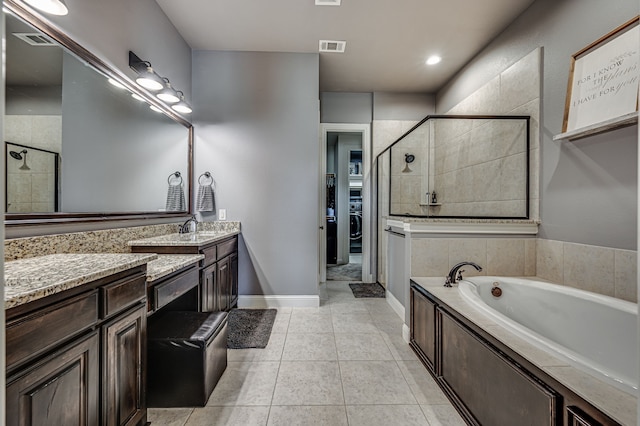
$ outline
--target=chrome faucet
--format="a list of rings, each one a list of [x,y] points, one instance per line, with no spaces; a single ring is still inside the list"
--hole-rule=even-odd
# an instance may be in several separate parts
[[[460,268],[466,265],[472,266],[478,271],[482,271],[482,267],[473,262],[469,262],[465,261],[457,264],[451,268],[446,278],[444,286],[446,287],[450,287],[458,281],[462,279],[462,273],[465,270],[460,270]]]
[[[196,232],[197,230],[197,226],[198,222],[195,216],[192,216],[192,217],[185,221],[179,228],[179,234],[185,234],[190,233],[190,223],[192,222],[194,223],[196,227]]]

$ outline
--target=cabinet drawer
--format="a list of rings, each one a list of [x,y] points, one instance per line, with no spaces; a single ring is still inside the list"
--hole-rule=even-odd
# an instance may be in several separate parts
[[[105,286],[101,288],[102,298],[102,318],[106,318],[136,303],[146,296],[146,276],[142,274],[136,274],[135,276],[126,278]]]
[[[198,285],[199,283],[199,276],[197,268],[193,268],[187,272],[154,286],[151,290],[152,299],[151,301],[153,310],[156,310],[164,306],[177,298]]]
[[[98,290],[91,292],[42,309],[37,312],[8,322],[6,328],[6,354],[7,370],[24,363],[36,357],[66,339],[98,323]]]
[[[237,251],[237,238],[232,238],[232,239],[222,242],[217,245],[217,260],[221,259]]]
[[[201,262],[201,267],[205,267],[208,266],[213,263],[217,260],[217,247],[218,246],[214,245],[213,246],[205,248],[201,250],[201,253],[205,255],[205,257]]]

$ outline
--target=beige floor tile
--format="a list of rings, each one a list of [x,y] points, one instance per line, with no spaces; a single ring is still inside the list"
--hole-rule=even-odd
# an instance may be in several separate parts
[[[184,426],[186,422],[193,410],[193,408],[149,408],[147,413],[149,422],[152,422],[153,426]]]
[[[399,317],[393,309],[388,303],[386,299],[379,299],[368,299],[364,301],[370,314],[375,315],[395,315]]]
[[[466,424],[455,409],[451,404],[441,405],[421,405],[421,408],[430,426],[466,426]]]
[[[270,407],[266,406],[254,407],[240,406],[210,407],[196,408],[187,422],[184,426],[266,426]]]
[[[338,406],[272,406],[268,422],[268,426],[282,426],[303,425],[326,426],[348,426],[346,410],[344,406]]]
[[[291,315],[290,311],[289,313],[283,314],[278,313],[275,318],[274,323],[272,327],[272,333],[287,333]]]
[[[386,426],[391,425],[414,426],[429,426],[429,425],[419,405],[358,405],[354,406],[347,406],[347,411],[349,426]]]
[[[417,361],[398,361],[399,367],[411,389],[416,399],[419,404],[447,404],[449,403],[447,398],[430,374],[421,362]]]
[[[276,333],[272,331],[267,347],[263,349],[229,349],[227,352],[228,362],[244,362],[267,361],[278,361],[281,359],[286,336],[286,333]]]
[[[270,405],[277,378],[279,366],[279,362],[229,362],[227,368],[210,397],[207,406],[243,405],[249,406]]]
[[[383,339],[379,334],[365,333],[336,333],[335,337],[338,359],[343,360],[392,360],[394,359]]]
[[[378,330],[370,314],[366,313],[354,313],[352,314],[336,314],[332,315],[333,327],[335,333],[378,333]]]
[[[340,368],[346,405],[396,404],[406,404],[413,405],[417,403],[404,377],[395,361],[340,361]]]
[[[332,319],[330,314],[315,314],[310,313],[304,314],[292,315],[291,320],[289,324],[288,333],[332,333],[333,331]]]
[[[273,397],[272,405],[344,405],[344,398],[340,378],[340,370],[337,362],[327,361],[314,361],[310,362],[292,361],[282,361],[281,364]]]
[[[329,306],[332,314],[341,314],[364,313],[369,313],[366,303],[360,300],[339,299],[330,301]]]
[[[411,348],[408,343],[405,342],[401,335],[397,335],[386,333],[381,333],[382,336],[393,356],[397,360],[418,360],[416,355]]]
[[[291,361],[337,361],[337,356],[335,340],[333,333],[313,333],[309,334],[289,333],[287,336],[282,356],[282,360]]]

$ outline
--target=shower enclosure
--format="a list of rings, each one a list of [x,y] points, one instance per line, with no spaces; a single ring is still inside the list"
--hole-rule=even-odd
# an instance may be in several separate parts
[[[5,212],[10,213],[47,213],[59,211],[58,190],[59,168],[59,154],[51,151],[5,141]]]

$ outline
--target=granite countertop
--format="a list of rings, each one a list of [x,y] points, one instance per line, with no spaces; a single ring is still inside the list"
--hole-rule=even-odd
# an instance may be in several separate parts
[[[201,231],[196,233],[182,234],[177,233],[154,237],[127,242],[129,246],[145,246],[149,247],[160,246],[202,246],[210,244],[234,235],[240,234],[238,230],[223,230],[219,231]]]
[[[613,419],[623,425],[636,425],[637,411],[637,398],[595,378],[520,338],[465,301],[458,291],[456,287],[450,288],[443,287],[443,277],[411,277],[411,279],[444,303],[477,325],[498,340],[521,355],[550,376],[559,381]]]
[[[131,268],[145,264],[157,258],[157,254],[125,254],[105,253],[103,254],[56,254],[13,261],[4,263],[5,293],[5,310],[94,281]]]
[[[204,258],[205,256],[201,254],[192,254],[182,255],[178,254],[172,255],[158,255],[157,259],[153,260],[147,264],[147,282],[151,283],[172,273],[194,264]]]

